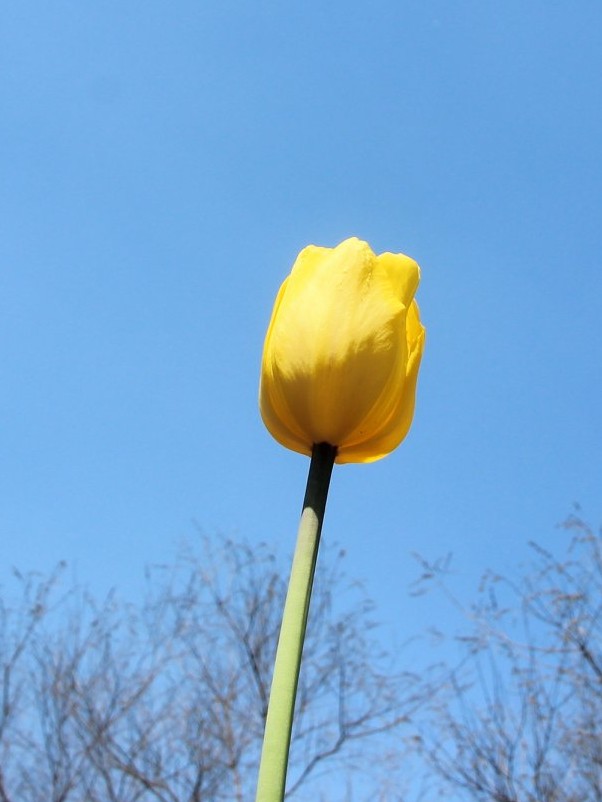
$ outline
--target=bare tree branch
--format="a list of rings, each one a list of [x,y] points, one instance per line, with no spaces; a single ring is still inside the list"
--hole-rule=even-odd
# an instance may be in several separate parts
[[[574,516],[565,525],[573,535],[564,557],[533,543],[535,562],[519,581],[507,580],[489,571],[483,579],[478,600],[467,613],[471,629],[459,638],[466,651],[460,667],[440,677],[440,691],[423,721],[417,745],[438,776],[450,787],[464,791],[466,799],[526,802],[591,802],[602,799],[602,618],[602,537]],[[423,578],[445,585],[445,577],[437,569],[423,570]]]
[[[57,576],[47,581],[36,577],[22,578],[23,600],[16,608],[0,605],[0,802],[217,802],[250,799],[254,788],[274,656],[286,587],[283,575],[267,547],[201,536],[199,549],[186,548],[175,565],[150,568],[148,591],[142,604],[132,607],[111,594],[101,605],[79,591],[62,592]],[[349,783],[372,754],[373,788],[384,787],[403,747],[401,738],[383,748],[383,738],[400,730],[420,703],[408,677],[388,670],[389,657],[373,638],[372,608],[361,589],[345,580],[342,552],[317,575],[300,686],[297,723],[292,737],[290,798],[306,798],[310,786],[317,799],[323,771],[341,770]]]

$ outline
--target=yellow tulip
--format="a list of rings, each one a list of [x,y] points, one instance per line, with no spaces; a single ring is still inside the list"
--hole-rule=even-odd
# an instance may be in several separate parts
[[[420,277],[419,266],[410,258],[401,254],[384,253],[376,256],[366,242],[351,237],[334,248],[309,246],[302,250],[277,296],[264,345],[260,389],[260,410],[265,424],[275,440],[295,451],[311,456],[313,444],[325,442],[337,447],[336,463],[370,462],[384,457],[399,445],[408,432],[413,417],[417,376],[424,345],[425,333],[414,296]]]

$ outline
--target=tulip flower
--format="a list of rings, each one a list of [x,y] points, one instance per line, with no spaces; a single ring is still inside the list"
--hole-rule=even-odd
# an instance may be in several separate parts
[[[406,436],[413,417],[416,383],[425,335],[414,296],[420,277],[419,265],[407,256],[389,253],[375,255],[367,243],[351,237],[333,249],[311,246],[302,251],[277,297],[264,346],[260,390],[260,409],[265,425],[276,440],[292,450],[311,456],[314,443],[325,442],[337,447],[336,463],[373,462],[390,453]]]
[[[268,431],[284,446],[312,457],[278,645],[267,714],[256,798],[256,802],[283,802],[295,699],[311,593],[328,490],[334,463],[369,462],[382,458],[398,446],[408,432],[413,417],[416,383],[425,335],[414,296],[420,277],[418,265],[406,255],[387,253],[376,256],[366,243],[352,237],[333,249],[311,246],[303,249],[278,294],[265,340],[260,381],[260,410]]]

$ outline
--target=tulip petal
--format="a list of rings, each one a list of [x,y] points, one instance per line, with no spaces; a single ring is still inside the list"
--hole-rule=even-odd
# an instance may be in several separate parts
[[[406,308],[408,308],[412,302],[420,281],[420,269],[417,263],[409,257],[403,254],[396,254],[385,252],[377,257],[378,262],[386,271],[388,275],[394,291]]]
[[[290,277],[287,277],[281,286],[276,299],[265,342],[260,385],[260,411],[264,423],[274,438],[287,448],[310,456],[313,444],[308,438],[296,421],[288,406],[285,395],[276,391],[279,386],[274,373],[274,363],[271,357],[270,347],[273,327]]]
[[[407,325],[408,357],[405,380],[402,390],[398,393],[396,405],[382,422],[380,428],[370,437],[354,444],[350,442],[340,447],[335,460],[339,463],[373,462],[387,455],[399,445],[408,433],[414,414],[417,379],[425,341],[425,330],[420,321],[418,304],[414,300],[407,314]]]

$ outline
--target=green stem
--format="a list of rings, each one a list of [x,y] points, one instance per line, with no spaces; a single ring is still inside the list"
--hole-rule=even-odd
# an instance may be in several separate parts
[[[276,656],[264,735],[257,790],[256,802],[282,802],[284,796],[292,725],[302,652],[321,531],[329,485],[336,452],[336,448],[326,443],[319,443],[313,448],[305,496],[288,588]]]

